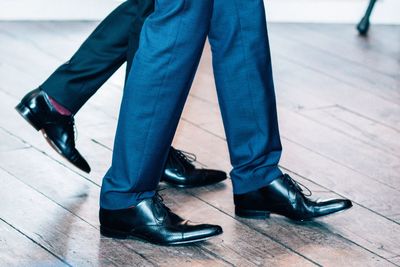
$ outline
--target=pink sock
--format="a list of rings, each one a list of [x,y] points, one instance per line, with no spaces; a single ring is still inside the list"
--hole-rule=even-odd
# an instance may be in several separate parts
[[[61,105],[55,100],[53,98],[49,97],[49,99],[54,108],[62,115],[69,116],[73,114],[67,109]]]

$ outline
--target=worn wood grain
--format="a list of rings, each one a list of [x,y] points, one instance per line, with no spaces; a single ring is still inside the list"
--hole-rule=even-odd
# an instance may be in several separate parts
[[[379,188],[379,183],[374,186],[366,185],[357,190],[358,186],[357,181],[363,178],[351,171],[335,166],[330,163],[323,164],[325,160],[317,154],[314,154],[304,149],[300,150],[298,146],[294,146],[284,140],[284,147],[292,153],[284,153],[281,165],[289,167],[297,173],[302,173],[302,178],[295,174],[293,176],[302,183],[306,185],[314,192],[315,197],[338,197],[337,192],[342,196],[352,199],[355,203],[357,207],[347,212],[337,216],[327,217],[328,222],[326,225],[329,230],[342,236],[349,240],[354,240],[360,245],[384,257],[391,257],[400,253],[400,235],[398,223],[389,220],[383,215],[378,215],[376,209],[383,213],[385,210],[379,210],[380,203],[384,203],[388,199],[387,195],[390,191],[389,188]],[[214,155],[218,155],[218,167],[226,168],[229,164],[226,154],[225,163],[219,159],[220,155],[226,153],[226,146],[223,140],[218,141],[214,140],[211,151],[203,148],[204,141],[215,138],[210,134],[202,133],[191,124],[185,123],[181,123],[180,131],[181,135],[175,140],[176,144],[185,149],[190,147],[198,156],[206,165],[214,167]],[[210,201],[209,197],[215,194],[213,205],[222,208],[216,203],[226,199],[226,211],[233,212],[232,202],[230,192],[226,197],[222,197],[220,193],[216,195],[212,187],[204,190],[211,190],[209,194],[199,196],[206,202]],[[398,201],[394,201],[386,206],[387,211],[391,211]],[[381,191],[369,192],[376,187]],[[315,163],[308,163],[308,158]],[[194,144],[193,139],[200,141]],[[315,165],[320,165],[320,167],[314,169]],[[324,193],[329,192],[328,196]],[[226,186],[230,186],[229,182]],[[294,227],[293,231],[297,231]]]
[[[354,27],[331,25],[270,25],[270,33],[284,152],[281,163],[282,168],[308,187],[318,196],[342,196],[351,198],[357,204],[351,211],[298,226],[276,215],[267,221],[244,220],[234,217],[230,183],[190,190],[182,191],[167,187],[165,197],[168,204],[183,215],[201,221],[205,214],[224,227],[226,235],[208,243],[184,249],[159,249],[142,242],[122,242],[98,237],[97,217],[98,189],[102,176],[109,166],[123,82],[123,70],[119,71],[80,112],[76,119],[79,130],[78,146],[94,168],[91,175],[79,172],[48,148],[42,137],[28,126],[12,109],[20,97],[40,83],[78,47],[97,22],[54,23],[44,22],[31,23],[0,22],[0,78],[1,117],[0,139],[1,177],[5,177],[4,196],[18,200],[7,204],[22,207],[20,212],[14,213],[0,206],[1,212],[19,231],[70,264],[80,264],[86,260],[94,265],[126,265],[137,260],[144,265],[219,265],[318,265],[381,266],[400,265],[399,200],[399,146],[395,139],[399,137],[399,81],[396,69],[400,52],[396,34],[398,27],[376,27],[370,39],[366,41],[353,37]],[[197,154],[200,165],[229,170],[230,165],[216,98],[208,48],[206,49],[174,143],[179,147]],[[79,260],[73,257],[84,247],[82,241],[87,238],[98,250],[92,248]],[[44,222],[58,222],[56,218],[67,218],[51,231],[45,231]],[[30,209],[25,208],[31,202],[40,204]],[[31,223],[22,214],[36,217]],[[11,187],[19,192],[11,194]]]
[[[1,168],[0,175],[2,200],[0,205],[1,215],[3,219],[36,242],[40,244],[70,265],[78,266],[97,265],[115,265],[106,255],[101,252],[100,245],[101,241],[99,231],[89,224],[76,216],[69,211],[63,208],[57,203],[51,201],[39,192],[35,191],[2,169]],[[148,265],[150,263],[134,251],[125,248],[114,242],[109,248],[114,250],[114,252],[124,256],[127,260],[131,260],[142,266]],[[76,195],[70,197],[69,203],[65,203],[71,211],[79,210],[80,206],[86,201],[85,188],[80,188]]]
[[[350,45],[343,39],[360,38],[356,35],[352,34],[348,37],[343,34],[337,34],[336,39],[320,30],[318,34],[314,31],[306,27],[301,31],[297,30],[302,26],[289,24],[287,25],[278,24],[271,27],[272,45],[278,47],[280,51],[284,54],[285,50],[284,46],[288,49],[295,47],[298,49],[307,52],[299,54],[290,53],[290,58],[294,60],[299,61],[306,66],[317,69],[321,73],[334,77],[340,81],[349,84],[358,89],[372,93],[379,97],[395,103],[400,104],[400,93],[397,89],[400,81],[400,65],[396,57],[392,57],[386,56],[379,51],[372,49],[364,49],[358,46]]]
[[[204,266],[209,262],[225,265],[230,264],[244,266],[272,264],[285,266],[290,265],[294,266],[301,262],[305,265],[311,265],[308,261],[272,240],[245,226],[235,220],[189,195],[180,196],[180,191],[165,191],[170,208],[177,209],[182,215],[186,214],[197,221],[202,221],[206,217],[208,223],[218,223],[224,227],[225,235],[220,238],[210,241],[203,245],[191,247],[178,247],[174,248],[164,247],[156,247],[158,253],[154,253],[155,247],[143,242],[126,242],[122,244],[138,252],[148,260],[166,266],[176,265],[180,262],[185,261],[189,264],[197,264]],[[93,228],[98,229],[98,210],[99,186],[85,180],[56,163],[40,164],[46,160],[46,156],[32,149],[25,151],[8,152],[7,156],[10,160],[6,163],[1,164],[0,168],[4,168],[26,185],[45,196],[50,200],[62,207]],[[28,174],[21,168],[16,168],[18,163],[14,160],[22,156],[34,160],[29,163],[37,167]],[[247,239],[246,246],[238,247],[238,241]],[[80,203],[79,208],[70,208],[75,202]],[[95,240],[87,240],[90,244]],[[0,153],[0,158],[6,156]],[[49,172],[55,175],[45,175]],[[88,228],[81,231],[89,231]],[[224,258],[223,262],[220,257]]]
[[[31,265],[39,266],[68,266],[68,264],[60,259],[53,255],[47,250],[39,245],[35,243],[20,232],[16,229],[8,224],[0,218],[0,266],[33,266]]]

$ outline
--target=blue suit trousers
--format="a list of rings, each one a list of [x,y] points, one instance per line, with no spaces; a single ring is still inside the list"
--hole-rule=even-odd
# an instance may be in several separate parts
[[[278,165],[282,150],[279,133],[272,70],[263,0],[156,0],[154,12],[145,21],[141,32],[139,47],[134,59],[124,91],[114,145],[112,164],[103,180],[100,203],[104,209],[122,209],[135,205],[143,199],[153,196],[159,182],[168,153],[206,41],[208,37],[212,50],[214,76],[233,169],[230,174],[235,194],[242,194],[265,186],[275,179],[282,175]]]

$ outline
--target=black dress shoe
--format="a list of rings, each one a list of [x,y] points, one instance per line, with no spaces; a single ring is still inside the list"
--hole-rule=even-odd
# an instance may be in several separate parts
[[[183,188],[195,187],[208,185],[217,183],[222,181],[226,179],[227,177],[226,173],[222,171],[209,169],[198,169],[192,164],[197,158],[192,154],[175,149],[171,146],[161,181],[163,181],[175,186]]]
[[[17,112],[31,124],[37,131],[41,130],[45,138],[50,145],[54,149],[65,158],[78,168],[88,173],[90,172],[90,167],[87,162],[75,148],[74,125],[74,120],[73,116],[65,116],[60,114],[52,105],[46,93],[40,89],[36,89],[27,94],[16,107]]]
[[[152,198],[143,200],[136,206],[132,208],[119,210],[112,210],[100,209],[100,229],[103,236],[120,239],[133,238],[138,238],[159,245],[177,245],[191,243],[205,240],[223,233],[222,229],[219,225],[201,224],[195,224],[181,218],[164,205],[161,198],[158,194]]]
[[[275,180],[269,185],[258,190],[243,194],[234,195],[235,209],[236,215],[241,217],[256,218],[267,218],[270,213],[276,213],[297,221],[302,221],[331,214],[348,209],[352,206],[352,201],[345,199],[334,199],[323,201],[313,201],[306,196],[297,182],[292,179],[289,175],[286,174]]]

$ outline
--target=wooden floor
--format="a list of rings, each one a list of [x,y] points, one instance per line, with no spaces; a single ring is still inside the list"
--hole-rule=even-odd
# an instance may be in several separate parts
[[[353,25],[269,24],[281,133],[284,151],[281,163],[282,169],[310,188],[316,197],[346,197],[354,201],[354,207],[346,212],[299,225],[277,215],[267,220],[251,220],[235,217],[230,182],[196,189],[180,190],[163,185],[162,194],[171,208],[190,220],[220,224],[224,229],[224,235],[206,242],[184,247],[157,247],[138,241],[120,241],[103,238],[99,235],[98,202],[101,180],[110,163],[111,153],[123,82],[123,71],[118,72],[90,101],[76,117],[78,132],[78,147],[91,164],[93,172],[89,175],[79,172],[50,149],[42,137],[17,115],[13,108],[24,94],[39,85],[58,65],[66,60],[97,23],[89,22],[0,22],[0,29],[0,237],[0,266],[266,266],[400,266],[400,26],[373,26],[368,39],[358,38]],[[230,165],[210,65],[210,52],[207,46],[174,142],[176,147],[196,154],[201,165],[230,171]]]

